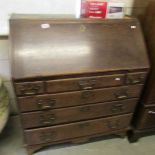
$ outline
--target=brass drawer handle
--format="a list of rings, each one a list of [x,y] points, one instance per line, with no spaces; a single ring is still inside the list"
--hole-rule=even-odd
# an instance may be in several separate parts
[[[119,99],[123,99],[129,97],[126,95],[118,95],[117,98]]]
[[[118,129],[120,125],[120,121],[118,120],[115,122],[113,122],[107,121],[107,124],[108,128],[113,129]]]
[[[95,87],[96,81],[95,79],[90,79],[88,80],[82,80],[78,82],[81,89],[86,90],[93,89],[94,85]]]
[[[134,84],[141,83],[141,80],[132,80],[133,85]]]
[[[21,94],[28,95],[33,95],[37,93],[34,91],[30,92],[25,92]]]
[[[149,114],[155,114],[155,111],[148,111]]]
[[[82,98],[85,99],[92,97],[94,95],[92,91],[85,91],[83,92],[82,93]]]
[[[54,138],[56,136],[56,132],[54,131],[49,133],[41,132],[40,135],[40,140],[43,142],[51,142]]]
[[[80,112],[90,112],[91,110],[91,108],[89,107],[82,107],[81,109],[80,107]]]
[[[42,124],[47,125],[52,123],[47,121],[46,122],[45,120]]]
[[[45,125],[49,125],[54,123],[52,122],[54,122],[56,118],[55,118],[54,114],[49,114],[51,115],[46,114],[45,116],[45,114],[41,114],[40,117],[40,124]]]
[[[138,80],[134,79],[130,79],[132,78],[128,79],[129,82],[127,83],[132,84],[136,84],[141,83],[141,81],[137,79]]]
[[[136,84],[143,83],[145,80],[145,76],[140,76],[135,78],[133,77],[128,77],[127,79],[127,83],[130,84]]]
[[[128,98],[128,95],[126,91],[121,91],[123,92],[115,93],[115,97],[118,99],[124,99]]]
[[[53,123],[55,120],[55,118],[49,118],[49,122],[47,119],[47,121],[45,120],[41,120],[41,124],[46,125],[54,124]]]
[[[122,104],[116,104],[112,106],[111,110],[113,113],[122,112],[123,112],[124,108],[124,105]]]
[[[56,100],[54,99],[41,99],[37,100],[37,102],[39,109],[43,109],[41,110],[47,109],[51,109],[54,105],[55,107]]]
[[[29,89],[29,87],[23,86],[23,88],[21,90],[21,94],[26,95],[34,95],[38,93],[40,89],[40,86],[35,86],[37,85],[33,86],[35,85],[31,85]]]

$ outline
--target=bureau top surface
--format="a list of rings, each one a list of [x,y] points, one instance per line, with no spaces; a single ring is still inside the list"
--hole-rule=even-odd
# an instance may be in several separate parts
[[[149,63],[147,57],[146,50],[141,31],[139,24],[139,22],[135,19],[108,20],[70,19],[64,19],[60,20],[54,19],[23,19],[17,18],[19,19],[10,19],[10,39],[11,43],[12,63],[12,75],[14,79],[37,77],[51,76],[56,75],[79,74],[83,73],[115,71],[120,70],[131,70],[138,69],[149,68]]]

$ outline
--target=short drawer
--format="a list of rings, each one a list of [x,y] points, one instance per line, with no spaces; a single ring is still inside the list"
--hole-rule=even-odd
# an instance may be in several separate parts
[[[132,114],[127,114],[119,116],[104,118],[86,121],[84,121],[76,123],[72,123],[63,125],[59,125],[50,127],[41,128],[37,129],[27,130],[24,131],[25,135],[25,139],[27,144],[30,145],[46,143],[48,143],[56,141],[66,140],[79,137],[102,133],[105,134],[103,133],[109,132],[108,133],[116,130],[123,129],[128,127],[132,116]]]
[[[74,92],[62,93],[54,94],[40,95],[25,97],[18,97],[18,101],[19,107],[22,112],[39,110],[52,109],[57,108],[68,107],[72,106],[88,104],[97,103],[102,103],[107,101],[120,100],[131,98],[139,97],[143,85],[133,85],[129,86],[125,86],[109,88],[99,89],[92,90],[78,91]]]
[[[154,107],[144,108],[143,109],[141,112],[140,117],[140,119],[138,120],[140,120],[138,124],[138,129],[153,128],[155,128],[155,105]]]
[[[116,75],[110,75],[102,76],[98,76],[83,78],[72,78],[68,79],[54,80],[48,81],[46,82],[47,90],[48,93],[54,93],[70,91],[75,91],[86,90],[100,88],[115,86],[119,86],[124,84],[125,80],[125,75],[123,74],[118,74]]]
[[[127,75],[126,84],[144,84],[148,73],[146,72],[137,72],[135,73],[128,73]]]
[[[68,108],[64,108],[47,111],[43,111],[26,113],[21,114],[21,117],[24,129],[25,128],[30,128],[47,126],[64,123],[66,123],[83,120],[89,119],[102,117],[106,116],[119,114],[126,113],[132,113],[134,110],[137,103],[137,99],[130,99],[126,100],[120,101],[107,102],[103,103],[95,104],[80,106],[72,107]]]
[[[41,81],[38,81],[34,82],[28,82],[16,83],[14,84],[15,88],[15,89],[17,96],[26,96],[40,94],[44,93],[44,83]]]

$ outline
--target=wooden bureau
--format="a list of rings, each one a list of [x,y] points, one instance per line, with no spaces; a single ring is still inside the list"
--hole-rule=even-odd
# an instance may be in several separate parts
[[[150,59],[151,64],[151,68],[150,73],[147,80],[146,84],[145,89],[141,98],[140,103],[141,103],[138,107],[136,111],[135,116],[132,122],[133,126],[133,130],[132,131],[129,135],[129,138],[130,142],[136,142],[140,137],[148,135],[155,134],[155,2],[151,1],[147,9],[144,17],[142,22],[143,30],[145,37],[148,50],[148,54]]]
[[[12,56],[12,77],[17,98],[21,119],[26,147],[29,154],[45,146],[67,142],[81,142],[99,136],[113,134],[124,136],[130,127],[130,123],[133,113],[141,95],[141,91],[149,70],[149,64],[139,22],[135,19],[110,20],[70,19],[33,18],[19,17],[15,16],[10,21],[10,37]]]

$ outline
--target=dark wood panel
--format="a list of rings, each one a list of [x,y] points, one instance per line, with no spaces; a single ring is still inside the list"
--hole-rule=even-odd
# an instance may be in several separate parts
[[[47,81],[46,86],[47,84],[47,92],[50,93],[62,92],[69,91],[75,91],[91,89],[107,87],[114,86],[119,86],[124,84],[125,80],[125,75],[117,74],[119,75],[115,74],[117,75],[111,75],[88,77],[90,78],[76,78],[60,80],[55,80]]]
[[[134,126],[133,130],[130,134],[129,136],[129,140],[132,142],[136,142],[140,137],[146,135],[144,136],[154,133],[151,131],[155,130],[155,85],[155,1],[151,0],[151,2],[148,0],[147,1],[143,0],[135,0],[135,3],[138,2],[143,4],[145,1],[145,5],[149,3],[149,5],[142,19],[142,25],[146,43],[148,49],[148,53],[150,61],[151,67],[150,72],[148,75],[144,90],[142,97],[140,101],[141,103],[138,108],[135,114],[135,116],[133,120],[133,126]]]
[[[83,120],[97,118],[112,115],[116,115],[124,113],[130,113],[134,112],[135,107],[137,103],[137,99],[130,99],[128,100],[118,101],[110,102],[95,104],[74,107],[57,109],[48,111],[36,112],[25,113],[21,114],[22,123],[24,128],[30,128],[46,126],[55,125],[53,124],[67,123],[75,121],[79,121]]]
[[[137,17],[139,17],[140,20],[144,20],[144,16],[147,9],[149,3],[155,0],[134,0],[133,3],[134,1],[132,9],[132,16]]]
[[[44,143],[48,143],[54,141],[58,141],[73,138],[79,137],[96,134],[99,133],[105,133],[107,132],[121,129],[126,128],[128,127],[132,116],[132,114],[127,114],[119,116],[104,118],[87,121],[84,121],[76,123],[67,124],[65,125],[61,125],[49,127],[36,129],[30,130],[26,130],[24,131],[25,135],[25,139],[27,144],[31,145]]]
[[[104,132],[102,133],[95,134],[87,136],[86,136],[75,138],[70,139],[66,140],[56,141],[48,143],[33,145],[27,145],[25,146],[27,150],[29,155],[31,155],[38,150],[47,148],[49,146],[57,144],[62,144],[64,143],[77,144],[75,145],[79,144],[83,144],[83,143],[96,141],[96,138],[99,138],[101,141],[101,139],[105,140],[108,135],[111,135],[111,138],[117,136],[117,137],[119,136],[123,138],[125,137],[128,130],[128,128],[124,128],[122,129],[111,131],[109,131],[105,133]]]
[[[116,71],[122,70],[126,71],[130,70],[139,69],[149,68],[149,65],[147,57],[146,50],[139,23],[136,19],[103,20],[77,19],[66,20],[43,19],[10,19],[10,31],[13,59],[12,64],[12,73],[13,79],[27,78],[34,77],[43,77],[55,75],[64,75],[86,73],[92,73]],[[47,23],[49,24],[49,28],[45,29],[42,28],[42,24]],[[137,27],[134,29],[131,27],[133,26]]]
[[[137,126],[138,129],[155,128],[155,106],[154,106],[147,108],[143,107],[141,111],[140,116],[138,121]]]
[[[149,77],[152,78],[148,80],[152,80],[151,79],[154,81],[150,81],[150,85],[146,85],[146,90],[145,88],[143,99],[143,103],[146,105],[150,105],[155,103],[155,80],[154,82],[155,76],[153,77]]]
[[[128,86],[125,86],[109,88],[99,89],[92,90],[80,91],[66,93],[50,94],[44,95],[40,95],[25,97],[18,97],[18,103],[19,107],[22,112],[37,110],[51,109],[56,108],[74,106],[79,105],[90,104],[100,102],[100,103],[108,101],[119,100],[137,97],[140,95],[143,85],[132,85]]]
[[[151,1],[147,9],[144,20],[143,21],[143,28],[147,46],[148,50],[148,54],[150,59],[151,65],[151,70],[146,84],[146,88],[144,92],[143,101],[144,104],[152,104],[152,102],[155,102],[155,2]]]

